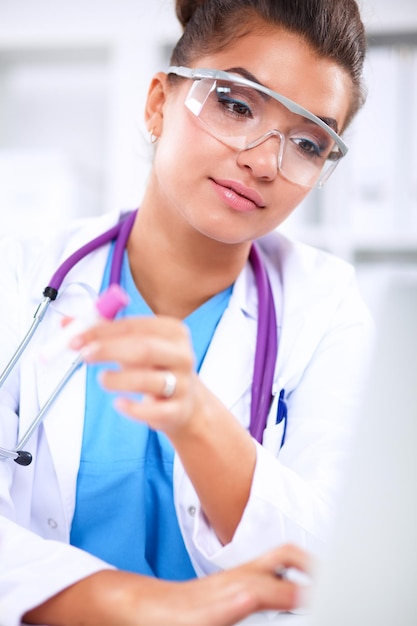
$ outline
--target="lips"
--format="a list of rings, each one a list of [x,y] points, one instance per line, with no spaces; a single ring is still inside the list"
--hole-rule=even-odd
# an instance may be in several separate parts
[[[212,179],[214,184],[224,188],[226,194],[228,189],[230,193],[235,194],[246,200],[248,200],[252,203],[258,208],[265,208],[265,203],[262,197],[258,192],[251,188],[247,187],[241,183],[237,181],[230,180],[224,179]]]

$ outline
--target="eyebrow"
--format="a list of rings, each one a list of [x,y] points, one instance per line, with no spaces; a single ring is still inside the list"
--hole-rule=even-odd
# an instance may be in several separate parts
[[[224,70],[230,73],[233,73],[241,75],[244,78],[258,84],[263,87],[268,87],[262,83],[249,71],[242,67],[235,67]],[[330,127],[338,134],[338,125],[336,119],[330,117],[322,116],[316,116]]]

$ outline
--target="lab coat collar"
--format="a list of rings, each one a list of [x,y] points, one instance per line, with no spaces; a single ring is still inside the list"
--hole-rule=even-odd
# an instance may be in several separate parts
[[[257,289],[253,269],[248,261],[235,283],[229,304],[218,325],[200,371],[200,377],[210,390],[231,410],[242,397],[250,388],[252,383],[257,330],[257,314],[258,302]]]

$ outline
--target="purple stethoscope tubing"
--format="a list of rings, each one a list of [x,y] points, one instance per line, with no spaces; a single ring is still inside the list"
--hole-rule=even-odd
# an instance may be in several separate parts
[[[77,263],[89,254],[112,240],[116,240],[117,244],[115,248],[112,262],[110,278],[110,284],[119,283],[120,281],[122,263],[127,241],[136,216],[136,211],[132,211],[114,226],[80,248],[64,261],[51,278],[48,287],[44,290],[52,289],[57,292],[66,276]]]
[[[250,423],[249,432],[261,444],[273,396],[272,389],[278,345],[276,315],[272,291],[266,270],[262,262],[256,244],[252,244],[249,257],[256,280],[258,296],[258,313],[257,336],[253,375]],[[110,273],[110,284],[120,284],[121,272],[125,249],[136,215],[137,211],[131,211],[114,226],[86,244],[69,256],[59,267],[51,278],[49,284],[43,291],[44,299],[36,310],[32,324],[7,365],[0,375],[0,388],[16,364],[44,316],[51,301],[55,300],[64,279],[74,266],[87,255],[111,241],[115,240],[115,244]],[[81,360],[76,360],[68,373],[60,383],[45,407],[44,406],[33,424],[14,450],[0,449],[0,456],[11,458],[21,465],[28,465],[32,458],[29,453],[20,449],[28,439],[50,405],[74,371],[79,367]]]
[[[258,295],[258,316],[257,337],[253,375],[250,426],[250,434],[261,444],[272,399],[272,391],[275,367],[278,347],[277,325],[275,308],[271,286],[267,273],[255,244],[253,244],[250,253],[250,259],[256,279]]]

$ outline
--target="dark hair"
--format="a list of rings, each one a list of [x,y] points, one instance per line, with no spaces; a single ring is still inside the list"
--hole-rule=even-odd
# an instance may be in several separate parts
[[[321,56],[332,60],[347,71],[352,81],[352,97],[347,124],[365,101],[365,92],[362,80],[363,66],[366,49],[366,36],[356,0],[177,0],[176,5],[176,14],[185,31],[172,52],[171,64],[188,66],[194,58],[226,48],[233,40],[250,32],[259,27],[259,19],[268,27],[281,27],[300,36]]]

